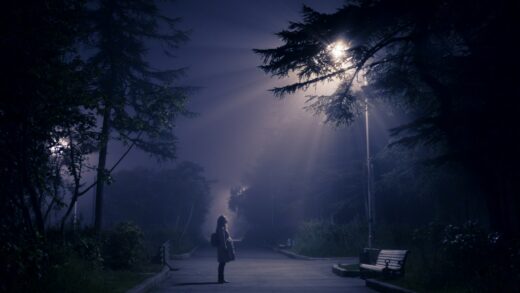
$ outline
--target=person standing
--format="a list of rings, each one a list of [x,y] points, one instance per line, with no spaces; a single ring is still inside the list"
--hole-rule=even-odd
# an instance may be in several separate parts
[[[216,234],[218,238],[218,243],[217,256],[219,265],[218,268],[218,282],[222,284],[223,283],[228,283],[228,281],[224,279],[224,270],[226,263],[235,260],[235,254],[233,242],[230,236],[227,227],[227,218],[222,215],[217,219]]]

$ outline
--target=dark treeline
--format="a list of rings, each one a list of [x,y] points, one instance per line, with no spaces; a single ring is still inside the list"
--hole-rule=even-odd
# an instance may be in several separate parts
[[[103,257],[94,252],[84,255],[85,250],[65,251],[78,243],[93,249],[102,245],[103,209],[103,187],[112,181],[112,173],[132,148],[138,148],[161,160],[174,160],[176,142],[173,132],[177,116],[192,115],[185,108],[189,88],[178,86],[177,79],[184,74],[181,69],[154,70],[147,61],[147,50],[152,42],[161,43],[167,56],[188,38],[184,32],[176,28],[180,19],[162,15],[153,1],[128,1],[108,0],[90,1],[61,0],[53,1],[5,2],[1,19],[0,47],[0,63],[4,72],[0,86],[0,189],[0,263],[0,291],[19,292],[46,289],[38,283],[45,283],[51,268],[61,268],[70,262],[57,256],[81,254],[86,260],[101,261]],[[95,235],[90,246],[88,241],[70,242],[71,217],[76,201],[90,191],[96,192]],[[116,163],[111,166],[107,164],[107,150],[110,141],[119,141],[127,150],[115,155]],[[140,234],[128,225],[115,232],[130,233],[138,239]],[[202,176],[198,170],[186,175],[195,181]],[[59,214],[59,219],[51,221],[51,214]],[[55,247],[56,241],[66,241]]]

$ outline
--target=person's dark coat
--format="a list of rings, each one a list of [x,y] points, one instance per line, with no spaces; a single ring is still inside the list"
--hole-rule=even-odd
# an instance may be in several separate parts
[[[218,246],[218,262],[221,263],[225,263],[231,261],[235,259],[235,254],[233,242],[229,235],[229,234],[225,227],[223,227],[219,229],[218,234],[219,245]]]

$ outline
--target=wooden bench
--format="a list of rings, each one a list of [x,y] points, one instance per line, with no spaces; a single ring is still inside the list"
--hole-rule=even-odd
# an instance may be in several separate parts
[[[389,277],[394,276],[402,276],[404,273],[404,268],[406,259],[409,252],[408,250],[380,250],[375,264],[371,264],[361,263],[360,266],[361,276],[364,277],[369,274],[382,274]]]

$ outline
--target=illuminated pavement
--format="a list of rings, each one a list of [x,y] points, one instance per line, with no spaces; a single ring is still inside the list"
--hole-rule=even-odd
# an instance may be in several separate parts
[[[150,292],[158,293],[173,292],[300,292],[376,292],[365,287],[364,281],[359,279],[338,277],[331,272],[331,265],[340,261],[339,259],[331,260],[300,260],[292,259],[280,254],[265,249],[237,248],[237,260],[227,264],[225,278],[232,283],[222,284],[216,283],[217,277],[217,270],[216,251],[209,247],[197,250],[190,259],[184,260],[172,261],[172,265],[180,270],[171,272],[169,277],[158,287]],[[357,258],[342,258],[341,263],[352,263],[357,262]]]

